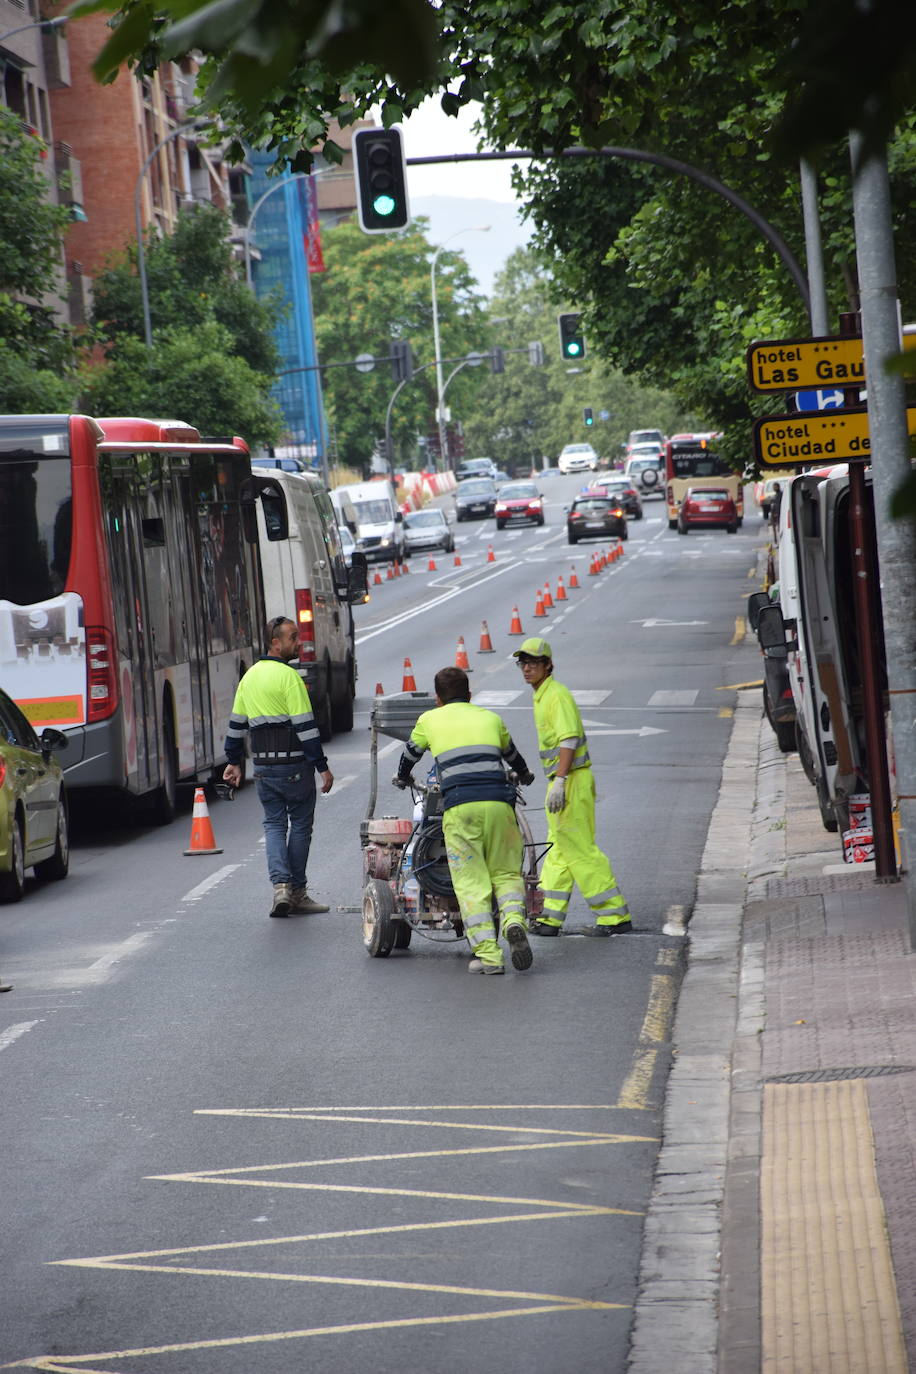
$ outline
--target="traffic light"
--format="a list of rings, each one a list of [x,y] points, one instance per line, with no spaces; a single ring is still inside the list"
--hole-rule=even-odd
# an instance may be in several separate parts
[[[354,132],[353,140],[358,216],[361,228],[368,233],[388,232],[405,228],[410,222],[405,163],[401,130],[394,127],[387,129],[361,129]]]
[[[583,413],[584,422],[586,426],[592,426],[594,422],[593,412],[592,408],[584,408]]]
[[[490,369],[492,374],[503,374],[505,370],[505,351],[502,347],[494,346],[490,351]]]
[[[392,376],[396,382],[406,382],[411,380],[414,372],[412,351],[409,341],[403,340],[392,340],[391,345]]]
[[[581,326],[581,313],[563,313],[558,316],[561,355],[564,359],[578,361],[584,358],[586,354],[586,348],[584,336]]]
[[[543,366],[545,363],[545,358],[543,346],[540,341],[530,341],[527,346],[529,363],[534,366]]]

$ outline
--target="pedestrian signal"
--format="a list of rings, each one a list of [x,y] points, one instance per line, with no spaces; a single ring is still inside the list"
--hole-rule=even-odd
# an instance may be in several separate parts
[[[358,217],[361,228],[368,233],[389,232],[407,227],[410,221],[405,162],[401,129],[394,127],[387,129],[361,129],[354,132],[353,141]]]

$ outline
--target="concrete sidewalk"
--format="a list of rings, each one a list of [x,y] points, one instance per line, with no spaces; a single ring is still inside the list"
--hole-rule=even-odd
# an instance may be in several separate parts
[[[796,755],[781,755],[755,692],[741,693],[689,927],[690,951],[673,1033],[675,1057],[666,1096],[663,1142],[645,1234],[630,1370],[651,1374],[670,1368],[681,1374],[751,1374],[759,1369],[790,1374],[860,1374],[916,1368],[916,955],[909,954],[903,886],[876,884],[872,872],[843,865],[838,836],[827,834]]]

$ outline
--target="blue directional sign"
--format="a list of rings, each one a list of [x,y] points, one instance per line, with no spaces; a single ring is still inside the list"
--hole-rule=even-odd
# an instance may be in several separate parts
[[[844,392],[840,389],[809,389],[798,391],[794,394],[798,411],[820,411],[843,408],[844,403]]]

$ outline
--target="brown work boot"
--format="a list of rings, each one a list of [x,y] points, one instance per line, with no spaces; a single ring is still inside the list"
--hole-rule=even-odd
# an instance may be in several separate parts
[[[297,914],[320,914],[329,912],[329,906],[320,903],[309,897],[306,886],[292,889],[291,900],[291,911]]]
[[[273,890],[273,904],[270,913],[270,917],[288,917],[292,902],[291,886],[287,883],[276,883]]]

